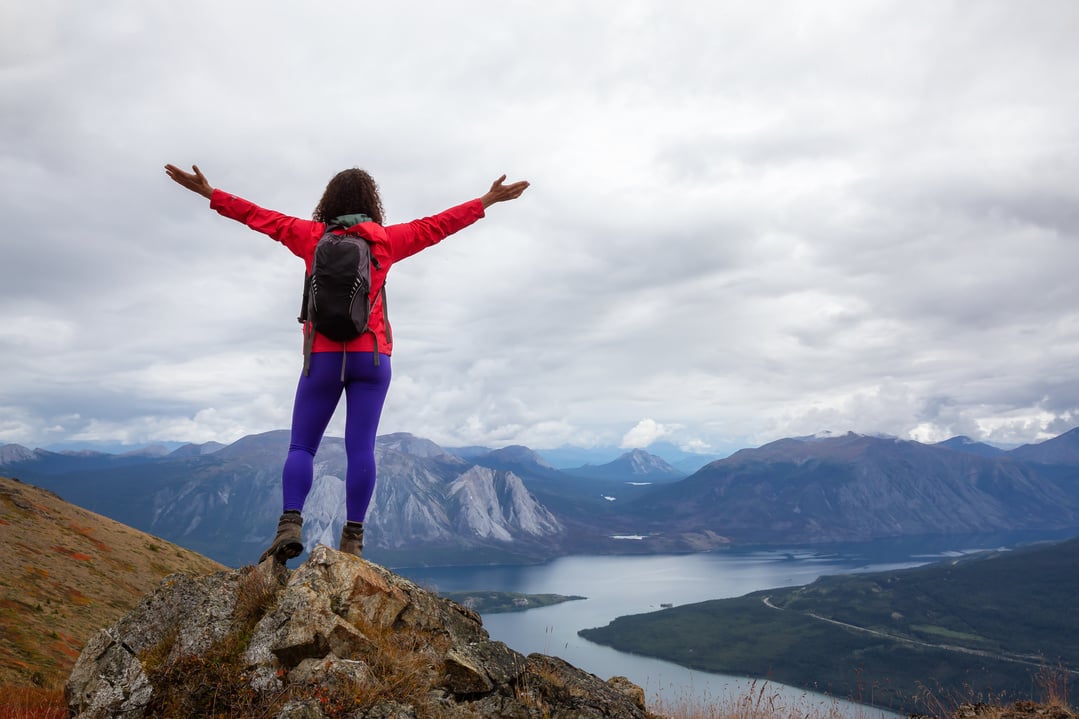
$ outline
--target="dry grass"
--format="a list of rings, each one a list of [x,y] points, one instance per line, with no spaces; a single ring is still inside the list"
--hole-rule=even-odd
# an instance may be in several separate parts
[[[1002,694],[975,690],[969,687],[954,691],[946,691],[938,687],[935,691],[924,687],[918,698],[921,714],[942,719],[959,716],[972,717],[975,712],[980,719],[997,719],[1005,712],[1005,708],[1009,702],[1008,698]]]
[[[850,714],[844,711],[837,702],[812,701],[807,694],[793,698],[779,691],[776,686],[766,681],[753,681],[743,694],[726,694],[717,698],[695,696],[667,698],[662,697],[649,708],[655,715],[664,719],[851,719]],[[867,707],[865,719],[873,717],[873,711]]]
[[[175,632],[168,633],[154,646],[142,653],[139,659],[155,691],[146,715],[161,719],[199,717],[219,717],[234,719],[269,716],[282,697],[268,699],[255,693],[251,688],[242,657],[247,647],[253,627],[275,605],[279,585],[276,578],[249,566],[244,568],[238,584],[231,631],[202,655],[172,656],[178,637]]]
[[[807,696],[791,698],[782,694],[765,681],[754,682],[743,694],[727,696],[714,700],[695,696],[661,700],[649,707],[655,715],[664,719],[851,719],[851,713],[835,703],[830,704],[812,700]],[[1063,667],[1044,667],[1035,678],[1040,704],[1029,702],[1012,703],[1001,695],[978,693],[968,689],[958,692],[924,691],[920,699],[926,716],[942,719],[999,719],[1003,717],[1014,719],[1024,716],[1058,719],[1073,715],[1068,703],[1068,681],[1071,673]],[[859,710],[853,719],[869,719],[880,714],[868,706],[863,710]]]
[[[528,673],[522,674],[514,687],[515,698],[523,705],[541,713],[544,719],[549,716],[550,710],[542,694],[541,685],[560,689],[565,687],[564,677],[559,674],[547,664],[533,663]]]
[[[964,719],[998,719],[1003,716],[1014,718],[1026,716],[1037,716],[1041,718],[1075,716],[1069,704],[1069,680],[1073,672],[1062,666],[1047,666],[1042,667],[1033,678],[1035,685],[1033,694],[1039,703],[1028,701],[1016,702],[1002,694],[987,692],[977,692],[969,688],[958,691],[950,691],[924,689],[919,698],[925,715],[942,719],[953,717]]]
[[[237,595],[233,615],[234,621],[246,631],[250,629],[271,609],[275,606],[281,585],[277,578],[272,574],[249,565],[240,570],[242,575],[237,590]]]
[[[439,713],[431,698],[431,692],[441,678],[442,658],[449,647],[449,639],[443,635],[406,626],[391,628],[361,622],[357,627],[371,642],[370,649],[355,657],[367,666],[365,680],[346,687],[337,686],[320,696],[320,701],[329,697],[333,712],[326,712],[330,716],[342,716],[369,708],[377,702],[388,701],[414,706],[419,716],[434,717]]]
[[[167,574],[179,571],[204,575],[223,568],[218,563],[70,504],[54,494],[14,480],[0,477],[0,541],[13,550],[0,555],[0,684],[52,686],[64,682],[87,639],[126,613]],[[156,553],[145,551],[149,542],[160,548]]]
[[[147,675],[155,689],[147,714],[159,719],[186,719],[190,717],[223,717],[233,719],[264,716],[270,707],[250,687],[240,659],[244,648],[234,635],[221,642],[204,655],[196,656],[192,655],[182,656],[147,671]]]
[[[63,719],[67,717],[67,710],[61,690],[49,690],[36,687],[25,687],[3,686],[0,689],[0,719]]]
[[[1035,677],[1042,694],[1041,700],[1047,705],[1053,707],[1070,707],[1068,686],[1071,672],[1063,666],[1059,665],[1055,667],[1044,666]]]

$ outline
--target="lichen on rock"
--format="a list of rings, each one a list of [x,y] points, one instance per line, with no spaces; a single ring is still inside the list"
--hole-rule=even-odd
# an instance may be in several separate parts
[[[90,640],[70,676],[65,692],[71,715],[82,719],[203,716],[225,708],[230,716],[266,716],[280,719],[445,717],[551,717],[647,719],[642,690],[620,676],[605,682],[558,659],[536,654],[526,657],[489,637],[477,613],[427,591],[380,566],[320,545],[300,567],[290,572],[272,563],[202,577],[170,576],[125,617]]]

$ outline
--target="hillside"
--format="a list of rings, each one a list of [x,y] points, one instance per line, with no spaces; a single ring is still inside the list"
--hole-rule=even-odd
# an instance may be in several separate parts
[[[53,686],[65,679],[89,636],[126,613],[165,576],[177,572],[203,575],[223,568],[216,562],[68,503],[53,493],[10,479],[0,477],[0,543],[6,549],[0,555],[0,684]]]
[[[1079,538],[1066,542],[977,555],[909,570],[823,578],[807,586],[756,592],[737,599],[709,601],[642,615],[620,617],[606,627],[581,631],[584,638],[625,651],[661,658],[702,670],[764,677],[841,696],[866,696],[867,685],[873,702],[901,711],[927,710],[917,702],[929,688],[953,696],[974,692],[1015,697],[1029,696],[1035,678],[1046,666],[1079,677],[1079,613],[1075,613],[1075,598],[1079,592]]]

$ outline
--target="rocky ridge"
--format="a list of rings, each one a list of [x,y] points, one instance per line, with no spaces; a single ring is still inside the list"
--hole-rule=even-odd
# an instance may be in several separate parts
[[[394,719],[480,717],[649,719],[642,690],[621,676],[604,681],[559,659],[539,654],[524,656],[489,637],[478,614],[422,588],[380,566],[319,545],[302,565],[291,572],[271,563],[199,577],[171,575],[133,611],[88,641],[64,689],[70,715],[81,719],[209,716],[223,712],[237,717]]]

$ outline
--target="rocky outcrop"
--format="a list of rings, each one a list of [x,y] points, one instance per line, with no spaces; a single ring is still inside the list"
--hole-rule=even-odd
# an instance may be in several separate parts
[[[89,640],[68,681],[65,693],[71,715],[83,719],[206,716],[381,719],[483,717],[648,719],[642,690],[620,676],[605,682],[556,658],[535,654],[525,657],[489,637],[476,613],[427,591],[381,567],[321,545],[292,573],[269,562],[258,567],[194,578],[182,575],[170,576],[131,613]]]

